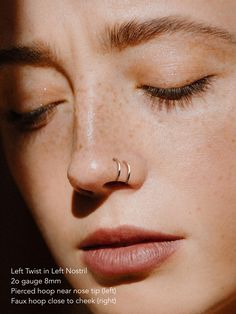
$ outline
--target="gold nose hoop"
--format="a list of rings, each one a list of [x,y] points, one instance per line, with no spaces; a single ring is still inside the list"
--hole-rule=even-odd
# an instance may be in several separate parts
[[[119,179],[121,172],[121,165],[120,161],[116,158],[113,158],[113,161],[115,161],[117,165],[117,176],[115,180],[115,181],[119,181]]]
[[[117,165],[117,176],[115,180],[115,181],[119,181],[119,180],[121,173],[121,163],[117,158],[113,158],[113,161],[115,161]],[[131,168],[129,163],[125,161],[122,161],[125,166],[126,166],[127,170],[127,176],[126,181],[123,182],[127,184],[128,184],[129,180],[130,180],[131,172]]]

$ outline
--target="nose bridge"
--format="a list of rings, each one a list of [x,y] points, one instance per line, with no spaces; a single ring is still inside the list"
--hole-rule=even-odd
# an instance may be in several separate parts
[[[76,143],[76,147],[80,146],[84,148],[92,146],[100,146],[105,144],[110,146],[120,136],[121,124],[123,124],[122,111],[122,107],[115,89],[104,78],[98,77],[94,74],[91,79],[91,76],[82,82],[76,96],[75,115],[75,130],[74,128]]]

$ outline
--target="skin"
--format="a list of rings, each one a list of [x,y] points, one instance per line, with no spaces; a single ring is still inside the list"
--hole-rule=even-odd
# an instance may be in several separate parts
[[[111,285],[117,288],[116,305],[93,305],[90,309],[95,313],[113,314],[130,313],[192,314],[215,313],[233,313],[236,309],[235,299],[236,295],[236,192],[236,105],[236,45],[206,35],[168,34],[142,44],[124,49],[104,52],[100,44],[99,37],[105,26],[123,22],[134,18],[147,19],[172,15],[189,16],[192,20],[222,27],[236,36],[235,14],[236,10],[236,1],[191,1],[187,0],[143,1],[82,1],[20,0],[1,4],[1,21],[0,48],[38,41],[52,45],[57,52],[60,64],[65,70],[64,75],[53,68],[16,65],[7,66],[0,70],[0,86],[1,138],[8,163],[17,185],[25,199],[58,265],[71,268],[85,267],[78,245],[86,236],[99,228],[116,227],[123,225],[130,225],[185,237],[179,250],[159,268],[142,279],[134,278],[128,282],[113,280]],[[137,87],[147,85],[164,88],[183,86],[208,75],[215,75],[206,92],[193,97],[183,110],[176,101],[176,110],[158,110],[158,99],[152,99]],[[63,100],[52,117],[38,129],[22,132],[4,118],[10,110],[25,112],[46,104]],[[130,162],[132,174],[129,184],[120,187],[103,184],[115,180],[117,172],[113,157]],[[101,288],[108,283],[98,280],[90,270],[86,276],[68,276],[69,281],[74,288]],[[94,192],[95,197],[86,197],[80,193],[81,189]],[[121,181],[126,179],[126,170],[122,164]]]

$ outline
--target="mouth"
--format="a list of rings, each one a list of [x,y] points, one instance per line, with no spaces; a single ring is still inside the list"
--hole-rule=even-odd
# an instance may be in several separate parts
[[[83,256],[84,262],[92,272],[98,275],[108,277],[140,274],[149,272],[158,267],[168,259],[172,254],[176,252],[180,245],[180,243],[184,238],[180,236],[151,231],[130,226],[124,226],[113,229],[99,229],[84,239],[79,247],[83,252]]]

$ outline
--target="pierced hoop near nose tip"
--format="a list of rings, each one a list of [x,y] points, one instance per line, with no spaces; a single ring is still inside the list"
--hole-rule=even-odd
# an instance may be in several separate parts
[[[113,158],[113,161],[115,161],[117,165],[117,176],[115,180],[115,181],[119,181],[119,180],[121,173],[121,165],[120,161],[116,158]],[[125,165],[127,169],[127,176],[126,181],[123,182],[126,184],[128,184],[131,174],[131,168],[129,163],[125,161],[122,161]]]
[[[120,162],[117,158],[113,158],[113,161],[115,161],[117,165],[117,176],[115,180],[116,181],[118,181],[121,173],[121,166]]]

